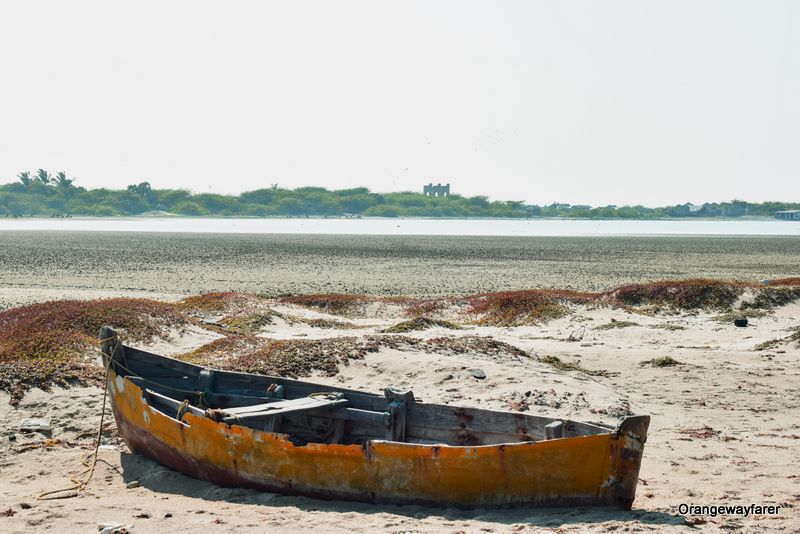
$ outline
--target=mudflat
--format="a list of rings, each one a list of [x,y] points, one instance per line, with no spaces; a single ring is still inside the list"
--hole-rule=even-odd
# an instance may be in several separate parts
[[[553,287],[592,291],[609,290],[622,284],[652,280],[703,277],[750,280],[796,276],[800,273],[800,237],[455,237],[311,235],[189,234],[11,231],[0,234],[0,307],[50,299],[134,295],[174,298],[206,291],[233,290],[273,295],[323,292],[421,296],[459,295],[525,288]]]

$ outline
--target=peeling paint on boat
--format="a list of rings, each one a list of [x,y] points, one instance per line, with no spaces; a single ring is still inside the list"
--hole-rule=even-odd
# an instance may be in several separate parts
[[[633,451],[641,451],[643,448],[643,444],[639,441],[638,436],[632,435],[629,433],[625,442],[625,449]]]

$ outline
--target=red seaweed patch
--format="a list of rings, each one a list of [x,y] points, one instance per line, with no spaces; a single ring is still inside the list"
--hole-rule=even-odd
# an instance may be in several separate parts
[[[459,299],[455,298],[446,297],[442,298],[420,299],[410,299],[405,303],[404,310],[405,314],[410,317],[416,317],[433,315],[439,313],[452,306],[459,304]]]
[[[767,285],[772,286],[800,286],[800,277],[787,277],[789,278],[784,278],[772,280],[769,280]]]
[[[86,385],[100,383],[101,373],[91,350],[97,343],[97,333],[102,325],[111,324],[118,328],[127,341],[146,342],[158,338],[166,338],[172,329],[187,324],[187,319],[170,304],[144,299],[117,298],[113,299],[78,301],[56,301],[15,308],[0,312],[0,390],[10,392],[12,405],[18,403],[26,391],[32,387],[47,389],[53,385]]]
[[[684,310],[707,309],[730,309],[746,289],[755,287],[755,285],[742,282],[726,281],[707,279],[689,279],[687,280],[664,280],[647,283],[626,285],[616,289],[604,295],[604,299],[616,304],[635,306],[652,305]]]

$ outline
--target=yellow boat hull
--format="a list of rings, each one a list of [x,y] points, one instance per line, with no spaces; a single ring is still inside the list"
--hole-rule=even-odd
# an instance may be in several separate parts
[[[630,508],[633,502],[649,417],[630,417],[615,431],[603,434],[528,442],[477,446],[431,445],[374,440],[361,445],[348,445],[313,443],[295,446],[286,434],[258,431],[243,426],[221,423],[189,413],[179,421],[148,405],[140,387],[111,371],[109,375],[109,389],[119,430],[130,450],[191,476],[226,486],[254,488],[274,492],[370,502],[419,503],[442,506],[471,507],[598,505]]]

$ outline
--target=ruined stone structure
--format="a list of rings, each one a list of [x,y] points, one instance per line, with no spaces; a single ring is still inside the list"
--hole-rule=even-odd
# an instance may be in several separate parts
[[[450,184],[443,185],[440,183],[436,185],[430,184],[423,186],[423,194],[427,196],[434,196],[438,197],[450,195]]]

